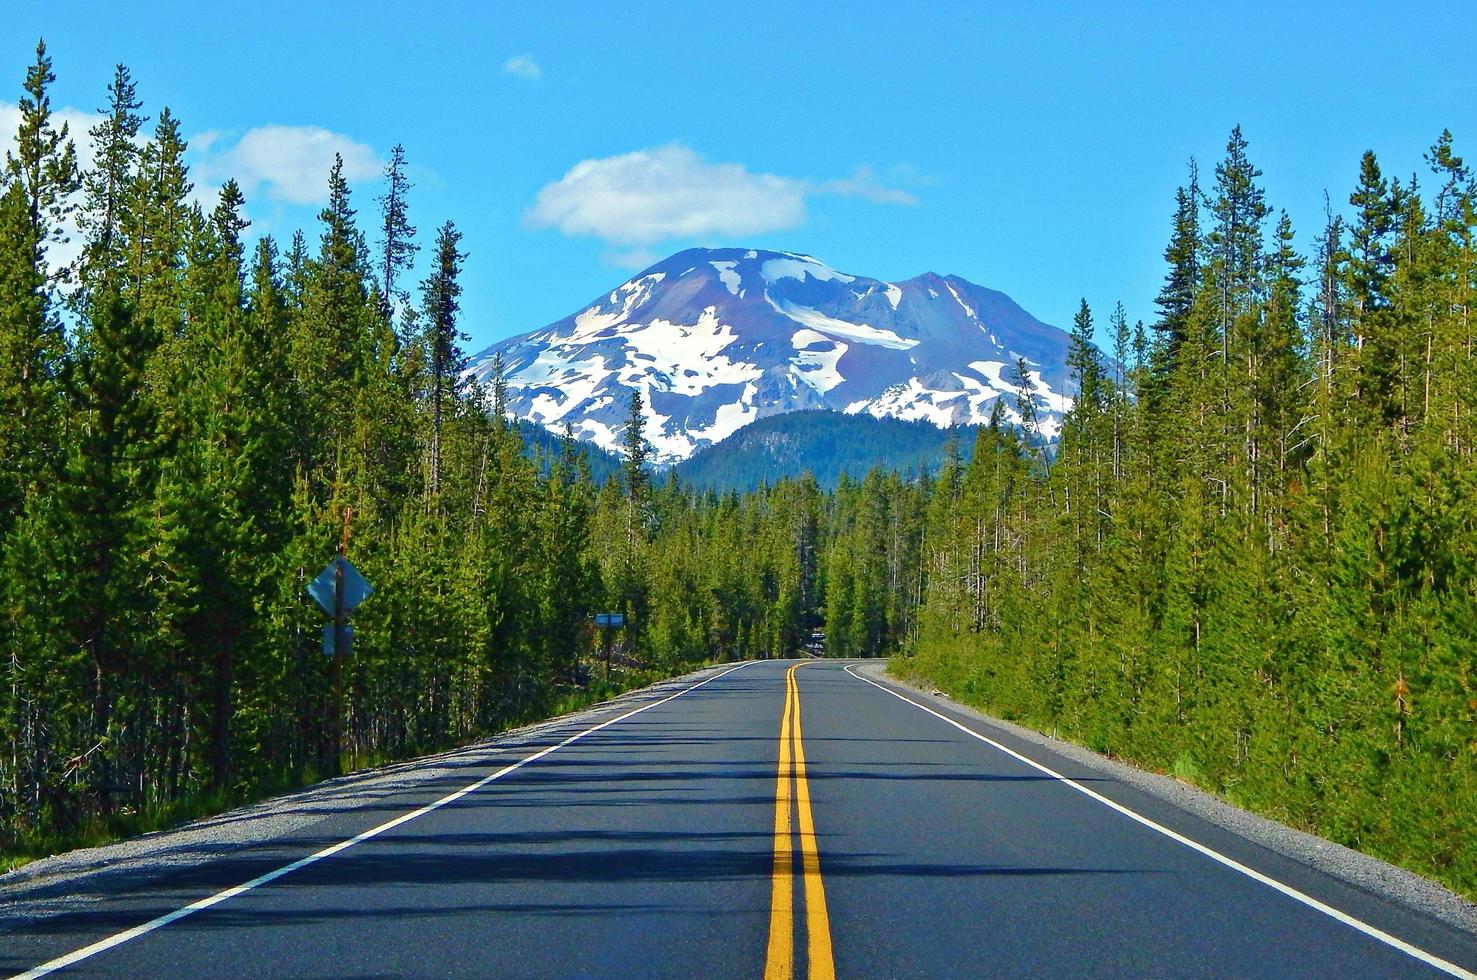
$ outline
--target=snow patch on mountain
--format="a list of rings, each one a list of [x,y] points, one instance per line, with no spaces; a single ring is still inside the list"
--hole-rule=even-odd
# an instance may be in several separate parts
[[[590,307],[573,317],[573,332],[567,337],[550,336],[550,342],[563,343],[594,338],[602,332],[625,322],[631,310],[645,301],[653,290],[665,277],[665,273],[657,273],[635,280],[629,281],[610,293],[608,303],[612,306],[619,301],[620,309],[601,310],[597,307]]]
[[[958,292],[953,285],[946,283],[948,290],[964,311],[967,316],[971,318],[976,318],[976,313],[960,296]]]
[[[789,303],[775,303],[771,301],[777,310],[794,320],[828,336],[843,337],[867,344],[902,350],[906,350],[916,346],[920,341],[901,337],[889,330],[877,328],[865,323],[856,323],[829,317],[817,310]]]
[[[781,279],[791,278],[803,281],[809,276],[819,281],[838,280],[842,282],[853,282],[856,278],[838,272],[808,256],[796,255],[788,255],[782,258],[776,258],[765,261],[761,268],[761,275],[768,283],[774,283]]]
[[[849,348],[846,344],[813,330],[803,329],[792,335],[791,341],[797,353],[794,360],[805,382],[822,394],[829,391],[845,380],[837,368],[837,364]]]
[[[858,410],[877,417],[896,417],[908,421],[924,420],[943,428],[954,424],[960,409],[967,403],[967,397],[963,391],[945,391],[931,388],[916,378],[910,378],[907,382],[893,386]]]
[[[711,265],[718,270],[720,279],[732,295],[739,295],[742,280],[740,275],[734,271],[738,263],[734,261],[712,261]]]

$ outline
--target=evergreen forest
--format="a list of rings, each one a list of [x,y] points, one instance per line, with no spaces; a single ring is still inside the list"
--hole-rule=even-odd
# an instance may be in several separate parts
[[[696,489],[648,466],[640,397],[633,397],[619,469],[598,474],[570,435],[532,439],[507,415],[501,381],[484,388],[466,381],[460,292],[470,261],[452,220],[420,234],[405,149],[394,148],[375,197],[361,201],[335,166],[317,225],[281,242],[251,235],[237,184],[195,192],[179,119],[141,105],[131,72],[119,65],[91,133],[68,133],[51,107],[52,62],[39,44],[0,185],[0,856],[16,858],[166,823],[348,769],[454,746],[704,662],[793,655],[819,640],[832,657],[895,656],[892,669],[1001,715],[1213,790],[1243,805],[1477,893],[1477,497],[1477,322],[1477,186],[1447,132],[1436,137],[1423,175],[1387,175],[1369,152],[1306,243],[1265,198],[1246,139],[1235,129],[1211,174],[1191,168],[1172,205],[1164,283],[1152,324],[1080,306],[1069,360],[1076,400],[1056,446],[1043,444],[1028,396],[1016,399],[1020,427],[995,419],[933,469],[782,479],[745,490]],[[355,614],[352,652],[330,659],[307,583],[342,549],[377,590]],[[597,610],[627,614],[608,662],[591,617]],[[91,140],[95,166],[80,168],[75,142]]]

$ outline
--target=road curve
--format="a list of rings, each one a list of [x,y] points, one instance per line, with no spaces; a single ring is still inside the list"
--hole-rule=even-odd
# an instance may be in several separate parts
[[[233,849],[182,860],[107,876],[106,867],[68,880],[97,893],[81,908],[0,879],[0,973],[159,976],[842,977],[1114,976],[1361,977],[1472,976],[1477,950],[1471,935],[1302,865],[1113,778],[994,728],[824,661],[751,663],[715,671],[457,755],[425,779],[408,778]]]

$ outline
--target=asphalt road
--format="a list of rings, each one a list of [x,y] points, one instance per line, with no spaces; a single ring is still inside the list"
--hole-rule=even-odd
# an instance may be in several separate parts
[[[1418,977],[1477,971],[1477,946],[1471,935],[1287,858],[1120,781],[904,691],[911,702],[830,662],[763,662],[705,674],[515,740],[461,754],[433,778],[406,781],[333,808],[274,837],[160,871],[113,875],[99,898],[73,911],[0,889],[0,972],[50,966],[81,975],[166,977],[466,975],[497,977],[1023,976]]]

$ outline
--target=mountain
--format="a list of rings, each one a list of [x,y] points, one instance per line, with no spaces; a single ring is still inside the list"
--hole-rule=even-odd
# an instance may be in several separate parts
[[[984,423],[996,399],[1005,396],[1006,418],[1018,423],[1011,379],[1017,357],[1025,357],[1043,437],[1053,439],[1072,400],[1066,395],[1067,334],[1036,319],[1004,294],[958,278],[927,273],[896,284],[839,272],[811,257],[793,253],[732,248],[684,250],[642,272],[577,312],[537,331],[497,343],[474,357],[468,372],[486,381],[497,355],[502,357],[512,413],[554,428],[569,420],[578,436],[608,450],[618,449],[632,389],[642,391],[648,414],[647,434],[657,462],[677,462],[762,418],[798,410],[825,409],[928,422],[941,426]]]
[[[716,445],[703,448],[674,467],[682,482],[700,489],[743,490],[810,472],[824,489],[835,489],[843,473],[858,480],[876,466],[908,476],[924,469],[935,473],[954,439],[962,458],[968,458],[978,429],[974,427],[942,429],[928,422],[825,411],[806,410],[771,416],[752,423]]]

